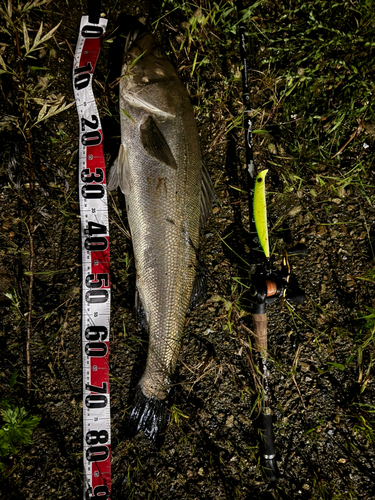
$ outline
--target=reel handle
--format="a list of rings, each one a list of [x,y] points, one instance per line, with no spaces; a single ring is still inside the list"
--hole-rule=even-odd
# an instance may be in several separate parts
[[[307,255],[308,251],[307,246],[301,243],[297,243],[294,247],[288,250],[287,251],[288,256],[294,256],[294,255],[303,257]]]

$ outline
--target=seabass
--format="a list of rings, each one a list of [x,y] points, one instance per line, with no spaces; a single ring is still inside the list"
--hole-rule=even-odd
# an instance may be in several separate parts
[[[202,170],[202,161],[197,129],[191,104],[185,88],[179,79],[175,70],[150,33],[135,31],[128,37],[120,87],[121,143],[118,157],[111,171],[108,188],[113,189],[119,186],[125,195],[128,219],[132,237],[136,271],[136,285],[149,333],[149,344],[146,368],[140,381],[130,421],[134,431],[142,430],[152,442],[167,427],[169,420],[166,400],[171,379],[177,362],[186,313],[195,287],[200,230],[210,210],[213,192],[209,176]]]

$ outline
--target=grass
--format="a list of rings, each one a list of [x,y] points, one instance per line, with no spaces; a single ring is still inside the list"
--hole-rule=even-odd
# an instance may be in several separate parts
[[[371,370],[373,366],[375,358],[375,309],[368,307],[367,308],[369,314],[365,315],[360,318],[362,325],[355,340],[355,344],[357,357],[357,363],[359,372],[358,377],[358,382],[360,385],[360,393],[362,394],[365,390],[368,383],[371,377]]]
[[[361,165],[361,159],[364,153],[363,145],[366,124],[374,120],[374,105],[371,97],[375,86],[368,77],[368,69],[374,66],[375,58],[373,48],[374,29],[372,24],[373,0],[362,0],[352,3],[331,2],[321,1],[314,4],[300,0],[289,3],[276,2],[274,8],[279,20],[269,28],[264,23],[263,38],[264,49],[259,69],[273,74],[275,90],[267,106],[268,110],[275,110],[269,128],[278,129],[288,138],[289,149],[288,154],[300,164],[299,171],[309,169],[313,171],[323,162],[336,169],[350,156],[351,168],[340,169],[345,178],[352,176]]]
[[[31,130],[42,122],[70,108],[74,103],[65,104],[65,96],[42,96],[49,83],[42,81],[37,85],[27,85],[24,79],[24,73],[28,69],[35,71],[48,69],[31,66],[32,60],[37,58],[33,53],[44,49],[46,44],[54,35],[60,26],[61,22],[46,33],[41,21],[34,40],[30,36],[31,29],[29,25],[30,21],[28,17],[31,10],[38,9],[50,1],[48,0],[38,0],[22,5],[12,6],[12,3],[3,1],[0,7],[0,14],[5,23],[3,30],[9,37],[14,37],[16,41],[16,53],[11,51],[8,44],[3,44],[3,49],[0,55],[0,75],[7,75],[21,81],[20,91],[24,110],[24,124],[15,116],[7,118],[8,123],[16,126],[18,130],[22,135],[25,141],[29,140]],[[34,104],[41,106],[36,115]]]

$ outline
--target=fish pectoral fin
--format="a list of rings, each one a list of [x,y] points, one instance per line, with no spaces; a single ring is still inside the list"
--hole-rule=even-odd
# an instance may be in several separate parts
[[[161,162],[177,171],[177,164],[168,144],[164,136],[156,123],[152,117],[148,116],[140,126],[140,132],[141,142],[144,148],[149,155],[154,157]]]
[[[126,149],[122,143],[120,146],[118,158],[118,166],[117,171],[118,169],[119,186],[123,194],[125,195],[129,193],[131,189],[131,174],[128,157]]]
[[[204,161],[202,163],[202,170],[201,193],[201,207],[200,228],[203,228],[211,212],[212,207],[212,203],[216,196],[214,189],[209,172],[206,165]]]
[[[119,155],[114,162],[110,170],[108,177],[107,186],[107,190],[110,191],[114,190],[119,186],[121,190],[125,195],[130,192],[131,183],[130,180],[130,171],[128,159],[127,154],[125,147],[121,144],[119,151]]]
[[[118,172],[118,157],[117,157],[114,162],[110,169],[107,180],[107,189],[108,191],[112,191],[116,189],[119,185]]]

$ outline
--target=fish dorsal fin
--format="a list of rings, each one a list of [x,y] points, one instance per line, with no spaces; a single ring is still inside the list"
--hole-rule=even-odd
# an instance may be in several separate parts
[[[204,161],[202,161],[202,170],[201,193],[201,208],[200,225],[201,229],[203,228],[210,214],[211,214],[212,204],[213,201],[216,197],[213,185],[206,165]]]
[[[110,170],[108,177],[107,187],[108,191],[114,190],[118,187],[120,187],[121,191],[125,194],[129,193],[130,189],[130,171],[129,166],[128,159],[125,147],[121,144],[119,151],[119,155],[114,162]]]
[[[177,170],[177,164],[168,144],[158,126],[152,117],[148,116],[140,126],[140,134],[142,145],[149,155],[154,157],[166,165],[176,170]]]

